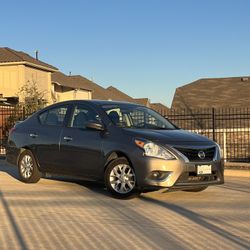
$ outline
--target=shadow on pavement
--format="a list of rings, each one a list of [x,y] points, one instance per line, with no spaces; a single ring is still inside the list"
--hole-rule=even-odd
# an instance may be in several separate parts
[[[176,213],[205,228],[215,233],[232,242],[237,244],[241,247],[248,249],[249,249],[249,242],[245,241],[244,239],[240,238],[237,236],[217,226],[212,224],[207,221],[200,215],[183,207],[176,205],[172,203],[168,203],[164,201],[158,200],[154,198],[142,196],[139,198],[147,203],[152,203],[170,210]]]
[[[55,175],[51,177],[41,177],[44,179],[55,180],[64,182],[73,183],[83,186],[93,191],[104,194],[109,194],[105,191],[105,187],[104,184],[98,182],[92,181],[87,181],[82,179],[72,178],[74,177],[58,176]],[[4,172],[11,176],[19,181],[19,175],[17,167],[13,166],[14,165],[9,164],[4,160],[0,160],[0,172]]]
[[[2,193],[1,191],[0,193],[0,199],[6,214],[7,214],[9,220],[14,233],[15,233],[16,239],[18,240],[20,248],[23,250],[29,249],[28,248],[22,235],[21,230],[20,230],[18,225],[15,220],[14,216],[11,211],[7,202]]]
[[[9,164],[4,160],[1,159],[0,162],[0,171],[4,172],[8,174],[18,180],[20,179],[18,178],[19,176],[17,167],[14,166]]]

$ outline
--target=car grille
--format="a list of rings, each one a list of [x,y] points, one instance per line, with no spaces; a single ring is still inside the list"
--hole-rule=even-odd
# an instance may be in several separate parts
[[[193,162],[194,161],[212,161],[214,158],[215,153],[216,149],[216,147],[210,147],[212,148],[199,149],[181,148],[175,148],[190,160],[189,161]],[[205,156],[204,158],[200,158],[199,156],[199,152],[204,152]]]

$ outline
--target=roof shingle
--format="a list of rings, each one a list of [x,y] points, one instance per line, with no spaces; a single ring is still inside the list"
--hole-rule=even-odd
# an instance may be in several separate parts
[[[249,96],[250,88],[250,77],[231,77],[229,78],[222,78],[200,79],[191,83],[183,86],[176,89],[172,104],[172,108],[177,109],[202,108],[208,108],[239,107],[245,106],[246,107],[250,107],[250,100]]]
[[[91,82],[87,79],[79,76],[68,76],[64,74],[61,72],[54,72],[52,75],[52,82],[59,84],[63,86],[68,87],[75,89],[82,89],[90,91],[92,91],[92,89],[90,86],[91,83],[88,82]]]
[[[135,100],[131,97],[123,92],[112,86],[111,86],[106,89],[110,95],[110,98],[113,100],[120,101],[135,102]]]
[[[145,107],[150,107],[150,102],[149,98],[135,98],[134,101],[139,104],[142,105],[147,106]]]
[[[0,49],[0,63],[6,63],[23,62],[28,63],[45,68],[46,68],[50,71],[54,71],[53,72],[58,70],[57,68],[51,65],[36,59],[25,53],[21,51],[16,51],[12,49],[5,47],[1,48]]]
[[[167,115],[170,110],[169,109],[169,108],[161,103],[151,103],[150,106],[151,108],[161,114],[166,115]]]
[[[76,75],[68,76],[64,74],[61,72],[56,72],[52,74],[52,82],[57,83],[63,86],[74,88],[78,88],[87,90],[92,91],[92,98],[94,99],[105,100],[109,100],[110,98],[106,89],[102,87],[88,79],[80,75]]]

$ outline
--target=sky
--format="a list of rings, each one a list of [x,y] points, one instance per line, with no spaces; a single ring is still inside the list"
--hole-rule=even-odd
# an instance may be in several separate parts
[[[153,102],[159,102],[171,106],[172,99],[176,88],[201,78],[229,77],[234,76],[250,76],[250,0],[94,0],[48,1],[12,0],[0,2],[0,47],[9,47],[16,50],[20,50],[35,56],[34,50],[39,50],[39,59],[55,66],[65,73],[80,74],[92,80],[103,87],[113,86],[136,98],[148,97]]]

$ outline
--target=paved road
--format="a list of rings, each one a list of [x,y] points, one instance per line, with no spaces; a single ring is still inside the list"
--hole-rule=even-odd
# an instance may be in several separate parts
[[[176,192],[162,194],[156,193],[149,193],[131,200],[117,200],[109,197],[102,185],[80,181],[72,181],[49,179],[43,179],[37,184],[23,184],[18,180],[15,168],[8,167],[0,160],[0,249],[126,249],[250,249],[250,178],[236,177],[227,177],[225,186],[212,187],[200,193]]]

